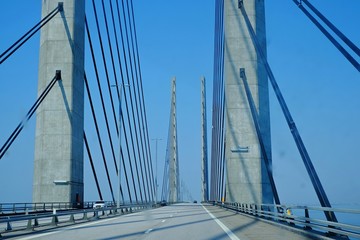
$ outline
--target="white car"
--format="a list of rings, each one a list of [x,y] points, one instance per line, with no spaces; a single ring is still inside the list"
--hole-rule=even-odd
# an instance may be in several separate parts
[[[99,201],[96,201],[93,205],[93,209],[105,208],[106,206],[106,205],[105,201],[101,201],[103,200]]]

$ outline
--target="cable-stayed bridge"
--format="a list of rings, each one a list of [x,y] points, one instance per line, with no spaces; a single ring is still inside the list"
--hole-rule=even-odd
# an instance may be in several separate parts
[[[4,237],[12,233],[19,221],[27,221],[27,229],[40,229],[48,218],[54,227],[62,222],[66,216],[70,216],[70,222],[93,220],[103,217],[102,212],[110,216],[156,206],[156,191],[147,125],[140,57],[138,50],[133,1],[92,1],[87,3],[88,9],[85,13],[82,1],[74,3],[64,1],[64,3],[50,2],[43,6],[42,29],[39,71],[38,99],[23,120],[5,142],[1,150],[2,158],[17,139],[28,120],[37,111],[36,143],[33,200],[40,203],[61,202],[69,203],[68,207],[79,208],[88,206],[83,193],[83,161],[89,161],[99,199],[111,200],[101,211],[89,209],[78,212],[53,213],[41,216],[37,214],[26,219],[7,218]],[[282,206],[272,174],[270,142],[268,132],[267,91],[265,87],[268,75],[272,87],[277,85],[263,50],[265,35],[261,28],[264,19],[262,2],[254,5],[251,1],[218,2],[216,4],[216,18],[213,115],[210,201],[236,212],[240,211],[249,216],[275,220],[282,230],[284,226],[293,230],[292,223],[297,227],[314,228],[321,233],[313,232],[301,232],[301,237],[310,238],[310,233],[321,236],[325,233],[335,238],[350,230],[349,236],[356,236],[356,227],[338,224],[334,212],[343,210],[333,209],[307,153],[295,124],[278,89],[274,89],[306,167],[320,203],[324,208],[315,209],[298,206]],[[159,231],[154,226],[171,222],[175,226],[158,227],[162,230],[183,227],[185,231],[193,232],[197,238],[216,239],[252,236],[256,239],[263,238],[251,227],[266,229],[267,236],[296,238],[277,231],[278,227],[260,226],[260,220],[246,223],[239,219],[225,220],[232,217],[215,214],[218,208],[176,205],[164,208],[167,217],[157,217],[165,214],[152,209],[151,216],[143,215],[137,221],[146,221],[145,226],[129,225],[137,231],[126,233],[114,233],[106,238],[141,238],[142,234],[156,238]],[[221,231],[206,235],[206,226],[196,234],[191,228],[186,230],[191,220],[170,221],[173,217],[183,218],[188,210],[193,224],[215,222]],[[351,64],[357,69],[356,58],[329,38]],[[249,157],[255,165],[248,169],[245,163],[240,169],[236,161],[242,161],[255,152],[256,157]],[[312,220],[310,211],[324,212],[327,222]],[[169,192],[179,188],[178,183],[172,185],[171,180],[179,177],[178,168],[179,163],[176,159],[176,177],[169,178]],[[246,120],[240,115],[230,113],[230,109],[245,110]],[[169,130],[176,130],[176,118],[170,118]],[[24,211],[41,209],[41,204],[37,206],[19,207]],[[177,140],[166,149],[177,154]],[[308,1],[298,2],[294,1],[303,12],[305,4],[309,9]],[[56,231],[31,238],[54,236],[62,231]],[[93,129],[93,138],[88,138],[87,129]],[[105,175],[98,178],[99,167],[103,169]],[[2,57],[2,66],[8,61],[5,53]],[[84,118],[94,119],[91,123],[82,123]],[[205,219],[198,219],[193,215],[206,215]],[[243,91],[242,95],[231,92],[235,89]],[[236,48],[238,43],[244,43],[245,48]],[[182,233],[168,234],[179,238]],[[238,109],[230,104],[246,106]],[[168,143],[176,134],[169,134]],[[176,111],[172,109],[169,116],[174,116]],[[108,195],[103,197],[104,187]],[[97,152],[98,156],[94,157],[92,151]],[[258,88],[254,87],[254,81],[258,83]],[[252,69],[253,61],[257,67]],[[245,60],[249,54],[251,60]]]

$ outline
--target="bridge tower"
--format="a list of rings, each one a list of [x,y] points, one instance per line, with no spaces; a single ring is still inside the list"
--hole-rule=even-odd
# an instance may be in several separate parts
[[[176,104],[176,79],[175,76],[172,80],[172,89],[171,106],[170,113],[169,132],[168,137],[167,152],[169,164],[168,177],[169,175],[169,202],[178,202],[180,199],[180,188],[179,167],[178,150],[177,131],[177,127]]]
[[[83,199],[83,150],[84,80],[84,34],[85,0],[63,0],[63,11],[41,29],[38,89],[39,95],[54,76],[56,70],[61,70],[62,80],[57,83],[37,111],[34,166],[33,197],[33,202],[64,202],[81,203]],[[58,1],[52,0],[42,0],[42,14],[43,18],[58,5]]]
[[[224,76],[225,98],[225,138],[226,148],[225,152],[226,168],[226,201],[233,202],[260,203],[273,203],[273,195],[264,162],[262,158],[261,150],[243,85],[240,76],[240,68],[245,68],[248,81],[258,113],[262,136],[268,156],[271,161],[271,148],[270,125],[269,108],[268,85],[266,72],[261,60],[257,55],[246,26],[246,24],[239,8],[239,4],[243,4],[249,16],[251,23],[255,30],[258,39],[264,52],[266,51],[265,15],[264,0],[230,0],[224,2],[224,33],[225,37],[224,48]]]
[[[208,169],[207,138],[207,133],[206,102],[206,86],[205,77],[201,77],[201,109],[202,141],[202,156],[201,160],[202,174],[201,180],[202,196],[202,201],[208,201]]]

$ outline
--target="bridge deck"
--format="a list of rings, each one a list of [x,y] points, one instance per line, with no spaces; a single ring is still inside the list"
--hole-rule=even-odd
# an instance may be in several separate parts
[[[147,211],[127,215],[118,217],[113,217],[59,228],[47,229],[40,231],[28,232],[24,234],[19,233],[8,235],[3,233],[3,238],[22,239],[26,240],[35,239],[100,239],[104,240],[119,239],[145,239],[149,240],[156,239],[188,239],[204,239],[213,240],[230,239],[237,240],[268,239],[290,239],[294,240],[311,239],[320,239],[313,236],[297,233],[286,228],[268,223],[251,217],[241,215],[231,211],[227,211],[215,206],[207,205],[203,206],[199,204],[177,204]]]

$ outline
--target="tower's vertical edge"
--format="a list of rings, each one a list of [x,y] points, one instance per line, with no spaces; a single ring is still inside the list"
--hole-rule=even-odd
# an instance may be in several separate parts
[[[175,76],[172,80],[172,89],[171,106],[170,113],[169,134],[168,141],[170,141],[168,145],[169,157],[169,202],[178,202],[180,198],[180,192],[179,169],[178,152],[177,129],[176,105],[176,79]]]
[[[58,81],[37,111],[34,167],[33,202],[71,202],[78,205],[83,201],[84,188],[83,183],[83,147],[84,103],[84,34],[85,0],[63,0],[63,10],[41,29],[40,50],[38,90],[40,94],[53,77],[56,70],[61,70],[62,80]],[[42,18],[58,6],[58,1],[50,0],[42,0]]]
[[[201,116],[202,138],[202,155],[201,162],[202,174],[201,181],[202,197],[202,201],[208,201],[208,164],[207,143],[207,128],[206,107],[206,86],[205,77],[201,77]]]
[[[253,121],[245,93],[244,87],[240,78],[240,68],[245,68],[248,80],[258,113],[263,138],[268,156],[271,156],[270,118],[269,113],[269,101],[267,76],[261,60],[257,55],[248,31],[245,22],[238,5],[238,0],[224,1],[224,22],[225,28],[224,61],[225,100],[226,150],[225,154],[226,162],[226,200],[232,202],[261,203],[273,203],[273,195],[262,156],[257,135],[254,126]],[[265,9],[264,6],[264,0],[244,0],[243,4],[263,49],[266,53]]]

